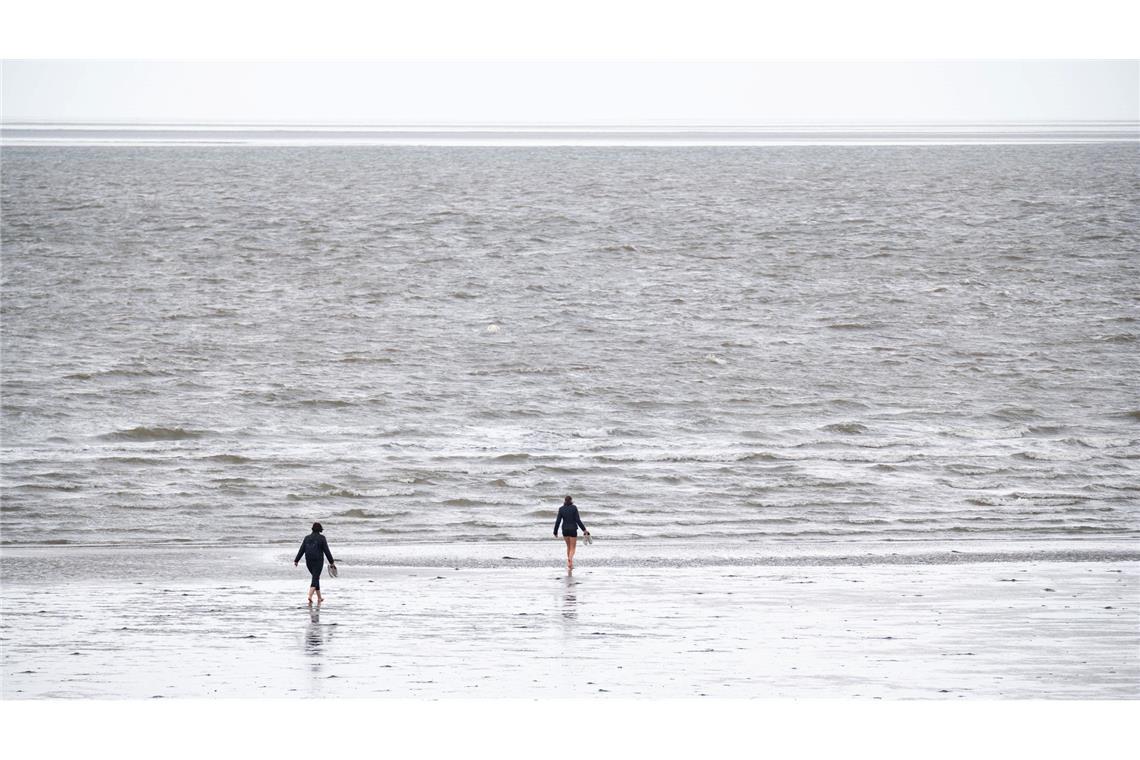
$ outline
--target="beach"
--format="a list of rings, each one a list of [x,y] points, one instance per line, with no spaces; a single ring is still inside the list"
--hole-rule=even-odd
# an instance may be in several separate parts
[[[1030,145],[964,132],[958,144],[866,143],[862,132],[842,144],[677,146],[281,145],[250,140],[238,145],[135,143],[137,129],[114,146],[5,144],[0,190],[4,275],[0,288],[0,553],[4,698],[385,697],[568,697],[1137,698],[1140,694],[1137,346],[1136,282],[1140,280],[1135,143],[1043,125]],[[302,536],[319,519],[342,570],[318,613],[304,605],[308,576],[291,563]],[[596,538],[568,580],[551,526],[567,494]]]
[[[600,542],[581,548],[573,577],[561,565],[561,541],[434,543],[402,545],[333,544],[341,575],[324,581],[325,605],[305,605],[306,572],[292,566],[292,546],[94,547],[6,547],[3,552],[3,698],[384,697],[763,697],[1120,699],[1140,697],[1140,554],[1132,544],[1097,541],[1011,542],[893,545],[876,542],[789,547],[742,542]]]

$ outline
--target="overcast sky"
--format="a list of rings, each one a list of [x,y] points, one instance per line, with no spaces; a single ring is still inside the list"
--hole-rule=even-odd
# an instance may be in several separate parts
[[[1140,120],[1140,64],[1136,61],[991,61],[895,63],[712,63],[708,64],[564,63],[251,63],[71,61],[3,61],[2,122],[200,123],[593,125],[831,123],[934,123],[1085,120]]]

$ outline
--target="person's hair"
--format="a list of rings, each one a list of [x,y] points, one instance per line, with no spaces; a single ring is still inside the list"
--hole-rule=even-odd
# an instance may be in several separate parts
[[[572,503],[572,497],[568,495],[564,497],[564,506]]]
[[[323,527],[320,522],[314,522],[312,526],[313,532],[319,533],[323,533]]]

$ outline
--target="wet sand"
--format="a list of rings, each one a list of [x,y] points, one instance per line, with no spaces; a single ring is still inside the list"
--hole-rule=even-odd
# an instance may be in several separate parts
[[[310,609],[305,603],[306,571],[292,568],[293,547],[3,548],[2,553],[3,698],[298,697],[498,697],[619,696],[627,697],[1104,698],[1140,698],[1140,556],[1131,545],[1065,544],[1041,546],[840,546],[775,552],[769,546],[677,543],[599,544],[579,549],[578,567],[571,578],[559,565],[560,542],[382,546],[334,546],[342,577],[325,580],[326,604]]]

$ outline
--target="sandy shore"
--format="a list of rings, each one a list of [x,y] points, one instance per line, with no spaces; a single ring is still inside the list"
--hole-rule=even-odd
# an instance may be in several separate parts
[[[502,696],[784,697],[803,696],[883,698],[1140,698],[1140,556],[1134,546],[1055,542],[1052,546],[836,546],[773,552],[771,546],[673,543],[599,544],[582,548],[573,578],[558,567],[559,543],[338,546],[342,577],[325,581],[327,602],[311,611],[305,604],[306,575],[291,565],[293,547],[3,548],[2,553],[3,698]]]

